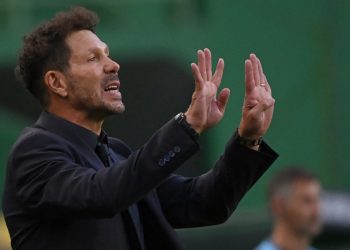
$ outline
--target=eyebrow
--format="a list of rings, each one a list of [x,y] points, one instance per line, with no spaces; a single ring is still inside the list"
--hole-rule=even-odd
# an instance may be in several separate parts
[[[108,45],[104,43],[103,44],[104,46],[103,51],[107,54],[109,54],[109,50],[110,52]],[[100,47],[91,47],[93,48],[89,48],[88,51],[93,53],[100,49]]]

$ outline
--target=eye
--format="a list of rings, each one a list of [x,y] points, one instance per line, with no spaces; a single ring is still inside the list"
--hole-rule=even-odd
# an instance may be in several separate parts
[[[88,58],[88,62],[92,62],[97,60],[97,57],[95,56],[91,56]]]

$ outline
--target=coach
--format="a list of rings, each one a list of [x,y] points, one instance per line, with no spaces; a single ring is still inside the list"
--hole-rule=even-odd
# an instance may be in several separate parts
[[[31,127],[25,128],[13,147],[8,160],[3,203],[3,210],[14,250],[66,250],[71,250],[183,249],[173,228],[197,227],[222,223],[229,217],[242,197],[276,159],[277,155],[262,140],[271,122],[274,105],[270,87],[263,72],[259,59],[253,54],[245,61],[246,91],[241,121],[237,130],[228,142],[222,155],[210,171],[198,177],[190,178],[171,174],[199,149],[197,141],[199,135],[222,119],[230,92],[226,87],[217,95],[224,68],[224,61],[220,59],[213,74],[211,54],[208,49],[198,51],[198,63],[191,64],[196,85],[188,111],[177,115],[162,127],[138,150],[132,151],[124,142],[108,136],[102,128],[105,117],[124,111],[118,75],[120,65],[109,57],[108,46],[93,32],[98,20],[96,14],[80,7],[58,14],[51,20],[42,24],[24,38],[24,45],[20,52],[17,73],[27,88],[41,103],[43,111],[36,123]]]

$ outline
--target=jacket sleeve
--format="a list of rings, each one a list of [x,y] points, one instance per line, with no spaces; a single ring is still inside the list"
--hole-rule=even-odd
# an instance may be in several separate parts
[[[78,156],[62,138],[35,130],[27,134],[15,147],[9,159],[7,181],[12,182],[15,196],[27,210],[39,216],[57,219],[71,217],[109,217],[125,209],[135,202],[139,200],[163,181],[178,167],[187,159],[198,150],[198,144],[185,132],[181,126],[172,120],[167,123],[159,130],[138,150],[134,152],[125,160],[118,162],[118,166],[114,166],[96,171],[91,168],[77,164],[75,160]]]
[[[178,228],[194,227],[212,225],[222,223],[227,220],[235,209],[238,203],[246,193],[262,175],[274,161],[278,155],[263,142],[259,152],[252,150],[240,145],[235,136],[227,143],[224,154],[219,159],[210,171],[198,177],[188,178],[176,175],[172,175],[157,188],[158,195],[164,212],[168,220],[173,227]]]

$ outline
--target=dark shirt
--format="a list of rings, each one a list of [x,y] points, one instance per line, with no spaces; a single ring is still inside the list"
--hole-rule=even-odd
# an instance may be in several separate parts
[[[108,137],[106,132],[102,130],[100,134],[97,139],[97,144],[95,147],[95,151],[102,161],[106,167],[108,167],[113,166],[118,167],[118,161],[123,160],[125,160],[125,157],[112,150],[109,146]],[[140,244],[143,250],[147,249],[146,248],[144,240],[144,235],[142,221],[140,217],[139,211],[138,207],[136,203],[133,203],[128,209],[128,211],[133,222],[137,233],[138,239],[140,240]],[[92,133],[95,137],[96,137],[96,134]],[[84,128],[79,128],[82,129]]]

